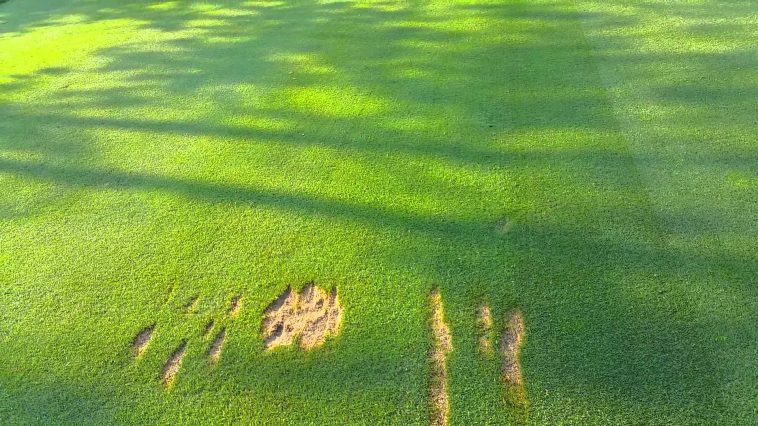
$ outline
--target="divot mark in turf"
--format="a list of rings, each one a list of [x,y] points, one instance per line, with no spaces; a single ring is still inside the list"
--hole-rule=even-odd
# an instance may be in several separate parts
[[[199,301],[199,297],[197,296],[192,296],[185,304],[183,308],[184,312],[184,313],[189,314],[193,313],[196,309],[197,305]]]
[[[430,360],[431,368],[429,382],[430,424],[434,426],[448,425],[450,406],[448,392],[448,377],[446,359],[448,353],[452,351],[452,338],[448,326],[444,320],[444,313],[441,296],[438,290],[434,289],[429,296],[429,301],[431,310],[430,325],[433,336],[433,343],[430,353]]]
[[[204,336],[202,337],[207,337],[213,329],[214,325],[214,321],[212,320],[211,320],[204,326],[202,334]]]
[[[141,330],[134,338],[132,344],[132,353],[136,358],[140,358],[145,352],[152,338],[153,333],[155,328],[155,323]]]
[[[478,333],[478,346],[479,352],[486,355],[490,355],[493,351],[492,344],[491,331],[493,324],[492,314],[489,305],[483,302],[477,309],[476,318]]]
[[[261,331],[266,349],[272,349],[278,346],[289,345],[297,343],[301,349],[307,350],[322,345],[327,337],[338,334],[342,318],[342,310],[337,295],[336,288],[329,292],[311,283],[305,286],[299,293],[289,288],[266,308],[262,324]]]
[[[503,235],[509,232],[513,226],[513,223],[509,219],[504,217],[497,221],[495,228],[497,234],[502,235]]]
[[[161,373],[161,378],[164,386],[169,387],[174,383],[177,374],[181,366],[182,360],[184,356],[187,344],[187,341],[182,341],[178,347],[174,350],[166,362]]]
[[[524,333],[524,321],[522,313],[518,310],[514,310],[507,318],[506,324],[504,328],[500,343],[500,351],[502,358],[502,376],[505,382],[511,385],[517,386],[521,386],[523,382],[519,358],[521,345],[522,345]]]
[[[221,328],[221,329],[217,334],[210,348],[208,354],[210,364],[216,364],[219,360],[221,355],[221,351],[225,340],[226,333],[225,328]]]
[[[228,315],[232,317],[234,317],[238,314],[241,309],[241,300],[242,296],[238,294],[238,296],[233,297],[230,302],[230,306],[228,311]]]

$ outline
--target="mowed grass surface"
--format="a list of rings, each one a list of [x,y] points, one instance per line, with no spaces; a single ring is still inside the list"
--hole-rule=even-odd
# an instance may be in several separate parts
[[[620,7],[603,1],[265,2],[157,2],[12,0],[0,5],[0,418],[3,424],[211,423],[300,424],[428,424],[427,359],[430,343],[427,296],[433,285],[440,288],[454,347],[448,359],[452,424],[755,424],[758,420],[758,266],[757,21],[754,1],[631,1]],[[338,289],[345,313],[341,334],[309,353],[287,348],[265,353],[259,331],[264,308],[287,287],[311,282]],[[498,330],[510,309],[521,308],[527,328],[521,359],[529,406],[523,409],[505,404],[496,358],[482,358],[476,351],[475,308],[484,300],[491,305]],[[187,353],[172,389],[164,390],[158,375],[169,354],[186,338]],[[206,361],[210,340],[199,335],[209,318],[228,330],[218,365]],[[144,357],[135,361],[129,352],[134,335],[153,323],[156,331]],[[230,300],[240,293],[242,306],[235,320],[225,315]],[[198,295],[195,313],[183,313],[184,304]]]

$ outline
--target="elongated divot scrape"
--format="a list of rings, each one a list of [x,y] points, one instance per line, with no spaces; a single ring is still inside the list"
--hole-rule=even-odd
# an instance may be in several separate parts
[[[502,376],[506,383],[517,386],[521,386],[523,381],[522,376],[519,359],[520,350],[524,334],[524,322],[522,313],[518,310],[514,310],[507,318],[500,343],[500,351],[502,358]]]
[[[189,314],[194,313],[197,307],[199,301],[199,297],[197,296],[193,296],[186,302],[183,308],[184,312],[184,313]]]
[[[145,352],[152,338],[153,333],[156,325],[151,325],[141,330],[133,339],[132,346],[132,354],[138,358],[142,356]]]
[[[322,344],[328,336],[337,335],[342,319],[342,310],[337,295],[336,288],[329,293],[313,284],[308,284],[299,293],[289,288],[265,309],[261,330],[266,350],[279,346],[292,344],[297,341],[300,347],[305,350],[314,348]]]
[[[203,337],[207,337],[213,329],[214,325],[214,321],[213,320],[209,320],[211,321],[207,322],[203,329],[202,335]]]
[[[166,362],[161,373],[161,378],[164,386],[169,387],[174,383],[177,374],[181,366],[182,361],[186,348],[187,343],[184,340],[172,353]]]
[[[238,294],[238,296],[233,297],[230,302],[230,306],[228,311],[228,315],[231,317],[236,317],[241,309],[241,300],[242,296]]]
[[[450,406],[448,392],[448,379],[446,359],[447,355],[452,349],[452,339],[447,325],[444,321],[444,315],[441,296],[439,291],[435,289],[430,293],[429,300],[431,310],[430,325],[433,337],[433,343],[430,353],[430,367],[429,389],[430,411],[430,424],[434,426],[440,426],[448,424]]]
[[[220,358],[222,349],[224,342],[226,334],[225,328],[222,328],[217,334],[209,350],[208,356],[209,358],[209,362],[213,364],[217,363]]]
[[[493,351],[492,344],[492,331],[493,322],[491,310],[488,304],[483,303],[477,308],[476,317],[478,336],[478,348],[480,353],[487,355],[491,355]]]

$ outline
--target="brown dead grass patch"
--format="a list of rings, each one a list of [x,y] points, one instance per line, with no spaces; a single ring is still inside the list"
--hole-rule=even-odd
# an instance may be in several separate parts
[[[429,300],[431,311],[430,322],[433,338],[433,344],[429,355],[431,367],[429,382],[430,416],[430,423],[434,426],[443,426],[448,424],[450,405],[448,391],[448,376],[446,360],[447,355],[452,349],[452,338],[448,327],[444,320],[444,314],[441,296],[439,291],[435,289],[429,294]]]
[[[132,344],[132,354],[138,358],[142,356],[145,352],[152,338],[153,333],[156,326],[153,324],[141,330],[134,338]]]
[[[524,333],[524,321],[522,313],[518,310],[514,310],[508,317],[503,332],[500,343],[500,351],[502,358],[502,375],[504,380],[509,384],[521,386],[523,382],[519,359],[521,345],[523,341]]]
[[[481,354],[490,355],[493,353],[491,332],[493,324],[492,314],[489,305],[483,302],[477,309],[476,316],[476,320],[478,332],[478,348]]]
[[[265,348],[270,349],[278,346],[294,344],[296,340],[302,349],[309,350],[322,344],[327,337],[338,333],[342,318],[342,311],[335,288],[329,293],[314,284],[308,284],[299,293],[289,288],[265,309],[261,332],[263,336]]]
[[[225,328],[222,328],[217,334],[210,348],[208,354],[209,360],[213,365],[219,361],[221,355],[221,351],[225,340],[226,333]]]
[[[185,352],[187,343],[184,340],[172,353],[166,362],[162,370],[161,375],[162,382],[166,387],[170,387],[174,382],[181,365]]]

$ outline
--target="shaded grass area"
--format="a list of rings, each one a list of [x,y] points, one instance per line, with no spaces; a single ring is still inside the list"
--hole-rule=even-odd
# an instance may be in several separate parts
[[[0,360],[0,416],[12,423],[266,422],[273,424],[427,424],[428,333],[426,299],[433,285],[441,289],[454,346],[448,357],[451,423],[750,424],[756,420],[756,157],[756,59],[751,2],[635,2],[622,7],[595,2],[242,2],[226,3],[78,1],[58,4],[28,0],[0,6],[0,246]],[[344,318],[341,335],[309,354],[286,348],[265,354],[259,332],[263,309],[288,286],[311,282],[339,289]],[[497,330],[513,307],[522,309],[526,326],[522,365],[528,403],[524,412],[505,403],[496,360],[477,353],[475,309],[483,300],[491,305]],[[172,389],[165,391],[158,377],[167,357],[186,339],[186,353]],[[227,332],[219,365],[205,362],[210,341],[201,334],[210,319]],[[133,336],[152,323],[157,326],[144,357],[134,361],[129,352]],[[236,319],[225,315],[229,300],[242,293],[245,301]],[[193,314],[183,312],[191,298],[198,297]]]

